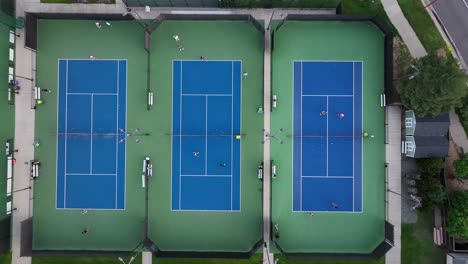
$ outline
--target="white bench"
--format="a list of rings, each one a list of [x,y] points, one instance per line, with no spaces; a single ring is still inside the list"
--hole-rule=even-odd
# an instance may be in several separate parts
[[[39,170],[40,162],[36,160],[32,160],[31,163],[31,176],[34,180],[35,179],[39,177]]]

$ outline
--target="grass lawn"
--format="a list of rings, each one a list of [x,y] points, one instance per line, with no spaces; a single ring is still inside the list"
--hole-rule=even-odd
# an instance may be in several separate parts
[[[32,264],[65,264],[63,263],[70,264],[122,264],[116,257],[32,257]],[[131,264],[141,264],[141,256],[138,256]],[[130,258],[127,258],[126,261]]]
[[[425,48],[428,52],[437,50],[446,46],[444,41],[438,30],[423,5],[420,0],[397,0],[405,16],[411,25]]]
[[[11,252],[9,252],[3,255],[0,255],[0,264],[10,264],[11,262]]]
[[[418,222],[415,224],[402,224],[402,264],[436,264],[445,263],[445,251],[437,247],[433,244],[433,235],[432,231],[433,225],[432,212],[420,212],[418,215]]]
[[[50,3],[63,4],[76,3],[79,1],[73,0],[42,0],[39,2],[44,3]],[[91,4],[98,3],[111,4],[115,4],[115,0],[88,0],[85,2]]]
[[[61,264],[65,263],[70,264],[117,264],[121,263],[114,257],[97,257],[93,258],[89,257],[34,257],[32,263],[35,264]],[[258,254],[247,260],[241,259],[168,259],[153,258],[153,263],[156,264],[259,264],[262,255]],[[276,256],[280,259],[279,264],[385,264],[384,258],[374,261],[322,261],[300,260],[289,260],[282,256]],[[11,263],[11,252],[0,257],[0,264],[7,264]],[[140,255],[132,264],[141,264],[141,258]]]
[[[343,13],[350,15],[362,15],[377,16],[384,20],[388,25],[390,25],[395,36],[397,36],[398,32],[390,21],[380,1],[381,0],[342,0],[343,8]]]

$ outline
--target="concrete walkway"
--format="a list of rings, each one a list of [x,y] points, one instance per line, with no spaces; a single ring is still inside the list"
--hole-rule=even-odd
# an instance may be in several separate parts
[[[411,54],[415,58],[424,57],[427,53],[422,44],[419,40],[417,36],[405,17],[397,1],[398,0],[381,0],[383,6],[388,16],[392,23],[398,31],[404,42],[407,46]]]
[[[264,238],[263,259],[263,263],[270,263],[269,246],[270,248],[270,241],[271,205],[271,189],[270,166],[270,140],[265,137],[263,146],[264,148],[264,154],[263,167],[264,171],[263,184],[263,223],[264,221],[263,230]],[[270,130],[271,95],[271,34],[269,30],[266,30],[264,40],[265,44],[264,49],[264,100],[263,104],[264,110],[264,129],[269,132]],[[269,23],[265,23],[267,26]]]
[[[32,186],[32,182],[30,177],[29,162],[34,159],[34,149],[33,145],[34,139],[34,134],[35,112],[31,108],[31,102],[32,90],[34,87],[34,82],[23,78],[17,78],[21,87],[20,94],[16,95],[15,102],[15,148],[19,150],[15,157],[17,161],[14,169],[13,190],[18,190],[25,189],[27,190],[15,192],[13,196],[13,206],[18,209],[13,212],[12,225],[12,264],[31,264],[31,257],[20,257],[21,233],[21,222],[31,217],[33,213],[33,189],[26,189]],[[35,53],[28,49],[24,48],[24,29],[15,31],[21,35],[16,40],[16,52],[15,75],[25,77],[31,79],[35,79]],[[22,1],[18,1],[16,8],[16,16],[24,16]]]
[[[387,184],[386,199],[387,203],[386,210],[386,220],[394,226],[394,247],[385,255],[385,263],[397,264],[401,263],[401,189],[401,110],[399,106],[386,106],[386,118],[387,126],[386,130],[387,138],[386,151],[387,169],[386,174],[387,178],[386,180]]]
[[[453,109],[449,112],[450,122],[449,132],[452,139],[452,140],[457,146],[462,148],[464,153],[468,153],[468,140],[464,129],[460,121],[458,116]]]

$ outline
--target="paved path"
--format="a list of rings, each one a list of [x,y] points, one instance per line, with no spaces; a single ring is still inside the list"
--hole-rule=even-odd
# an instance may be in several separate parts
[[[265,245],[263,249],[263,263],[270,263],[270,256],[268,251],[269,249],[270,241],[271,205],[271,189],[270,166],[270,140],[265,137],[263,146],[264,148],[264,163],[263,167],[264,171],[263,184],[263,223],[264,221],[263,230]],[[263,103],[264,109],[264,128],[266,131],[270,131],[271,95],[271,32],[266,29],[264,40],[265,44],[264,49],[264,99]]]
[[[388,16],[392,23],[398,31],[404,42],[407,46],[411,54],[415,58],[424,57],[427,53],[418,38],[414,31],[403,14],[397,0],[381,0],[383,6]]]
[[[450,125],[449,129],[452,140],[457,146],[463,148],[463,152],[466,153],[468,152],[468,140],[464,129],[460,122],[458,115],[457,115],[453,109],[449,113],[450,121]]]
[[[142,253],[142,264],[152,264],[152,256],[153,256],[151,252],[147,251]]]
[[[394,247],[385,255],[385,263],[397,264],[401,263],[401,189],[401,110],[399,106],[386,106],[386,121],[388,125],[386,129],[387,141],[386,148],[387,172],[387,192],[386,199],[387,203],[386,210],[386,220],[394,226]]]
[[[27,163],[34,158],[34,149],[33,145],[34,139],[34,132],[35,112],[31,108],[31,93],[34,83],[29,80],[18,78],[21,87],[20,94],[16,95],[15,102],[15,149],[20,150],[15,156],[17,162],[14,169],[13,190],[19,190],[30,187],[32,183],[30,179],[29,165]],[[26,189],[26,190],[14,193],[13,198],[13,206],[18,209],[13,213],[12,224],[12,264],[31,264],[31,257],[20,257],[21,228],[21,222],[32,216],[33,212],[32,201],[32,196],[33,190]],[[35,54],[30,50],[24,48],[24,29],[15,31],[21,35],[16,41],[16,55],[15,70],[16,75],[34,79],[35,75],[33,69],[35,69]],[[16,16],[24,16],[22,1],[18,1],[16,8]]]

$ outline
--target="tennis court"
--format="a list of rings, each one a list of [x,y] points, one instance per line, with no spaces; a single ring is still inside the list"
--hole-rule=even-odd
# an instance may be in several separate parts
[[[125,133],[120,132],[126,130],[126,88],[127,64],[126,60],[72,60],[60,59],[59,64],[58,109],[57,153],[57,188],[56,207],[64,209],[125,209]]]
[[[295,61],[293,65],[294,75],[294,129],[293,182],[293,211],[359,212],[362,210],[362,70],[362,61]]]
[[[208,210],[233,211],[240,210],[240,165],[241,97],[241,61],[202,61],[179,60],[173,62],[173,83],[172,180],[172,210]]]

